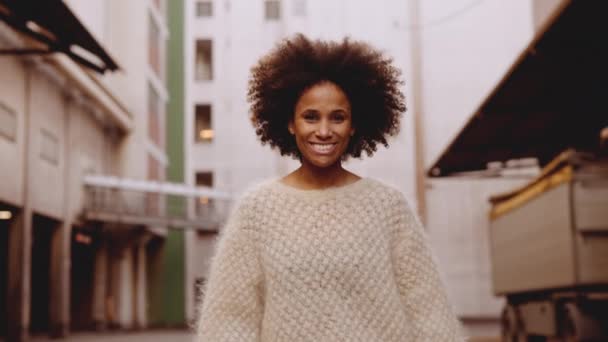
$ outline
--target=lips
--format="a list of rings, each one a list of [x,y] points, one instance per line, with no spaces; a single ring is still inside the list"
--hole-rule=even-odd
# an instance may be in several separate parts
[[[337,143],[315,143],[309,142],[309,145],[314,152],[318,154],[327,155],[328,155],[333,153],[337,145]]]

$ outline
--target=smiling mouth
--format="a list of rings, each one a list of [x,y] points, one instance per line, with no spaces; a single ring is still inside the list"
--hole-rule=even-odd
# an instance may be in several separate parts
[[[315,143],[309,142],[309,144],[314,152],[318,154],[331,154],[334,150],[337,145],[337,143]]]

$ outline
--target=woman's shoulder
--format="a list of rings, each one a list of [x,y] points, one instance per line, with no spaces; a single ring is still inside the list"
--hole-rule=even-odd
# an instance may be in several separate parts
[[[417,219],[417,215],[411,203],[403,192],[395,186],[376,179],[370,179],[368,183],[370,184],[371,192],[375,198],[380,199],[388,211],[399,215],[403,214],[408,217],[415,219]]]
[[[400,190],[395,186],[388,183],[384,181],[372,178],[366,178],[367,182],[368,189],[372,192],[384,195],[381,197],[386,197],[389,201],[394,202],[403,201],[405,198],[401,190]]]
[[[275,200],[274,192],[273,190],[276,186],[277,179],[265,179],[250,184],[242,191],[236,195],[236,203],[235,207],[246,210],[256,210],[256,207],[262,204],[271,202]]]

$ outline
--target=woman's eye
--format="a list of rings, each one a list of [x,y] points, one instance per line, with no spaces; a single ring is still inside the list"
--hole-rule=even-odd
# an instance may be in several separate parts
[[[332,120],[335,122],[343,122],[345,120],[345,116],[343,115],[336,115],[332,117]]]
[[[311,113],[310,114],[306,114],[302,117],[307,121],[312,121],[316,119],[316,115],[315,115]]]

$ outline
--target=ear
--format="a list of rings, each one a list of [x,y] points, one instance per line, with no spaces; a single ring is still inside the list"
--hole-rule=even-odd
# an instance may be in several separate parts
[[[295,133],[294,125],[293,120],[290,120],[288,124],[288,130],[290,133],[290,134],[294,135]]]
[[[355,133],[355,128],[353,128],[355,127],[351,128],[350,134],[351,138]]]

